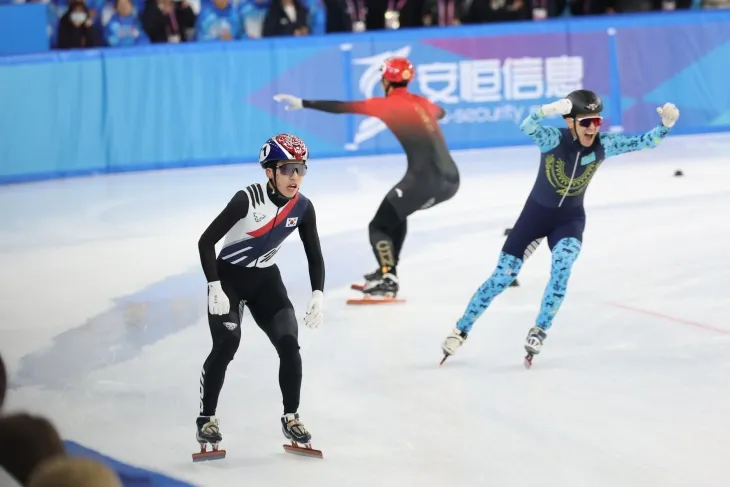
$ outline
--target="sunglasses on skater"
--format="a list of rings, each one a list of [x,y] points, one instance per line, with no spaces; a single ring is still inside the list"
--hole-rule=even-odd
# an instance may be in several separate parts
[[[307,172],[307,168],[306,164],[302,163],[288,163],[277,166],[279,173],[285,176],[289,176],[294,174],[294,170],[298,172],[299,176],[304,176]]]
[[[577,118],[576,121],[581,127],[587,128],[591,126],[592,124],[599,128],[602,124],[602,117],[598,116],[593,117]]]

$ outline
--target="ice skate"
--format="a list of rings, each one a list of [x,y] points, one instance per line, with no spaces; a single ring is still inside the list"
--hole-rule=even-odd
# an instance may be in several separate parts
[[[281,416],[281,421],[282,431],[284,435],[291,443],[290,445],[284,445],[284,449],[289,453],[322,458],[322,451],[313,449],[311,445],[311,435],[300,420],[298,413],[288,413]]]
[[[525,344],[525,349],[527,353],[524,360],[525,367],[529,369],[532,364],[533,356],[539,354],[544,341],[547,336],[543,329],[538,327],[534,327],[529,330]]]
[[[378,283],[382,280],[383,274],[382,270],[383,269],[379,268],[372,272],[364,275],[364,284],[352,284],[351,287],[353,290],[362,291],[368,286],[372,286]]]
[[[346,302],[349,304],[370,304],[393,303],[401,303],[405,301],[401,299],[395,299],[399,290],[399,285],[397,275],[390,273],[384,273],[381,279],[372,281],[368,281],[361,291],[364,295],[362,299],[351,299]]]
[[[439,365],[442,365],[449,356],[455,354],[456,352],[464,342],[468,335],[466,332],[462,331],[455,327],[452,331],[451,334],[446,337],[442,344],[442,349],[444,356]]]
[[[196,439],[200,445],[200,452],[192,455],[194,462],[209,460],[213,460],[225,458],[226,454],[226,450],[219,450],[218,446],[222,439],[219,426],[219,420],[214,416],[199,416],[196,421],[197,428],[196,435]],[[212,449],[211,451],[206,450],[209,443]]]

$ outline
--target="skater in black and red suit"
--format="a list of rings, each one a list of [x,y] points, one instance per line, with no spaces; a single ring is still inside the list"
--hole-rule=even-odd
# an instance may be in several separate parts
[[[406,233],[408,216],[419,210],[426,209],[448,200],[456,194],[460,181],[458,169],[450,154],[438,122],[445,114],[444,110],[423,97],[410,93],[407,86],[415,76],[414,67],[408,59],[401,57],[387,59],[382,68],[381,84],[386,96],[351,102],[305,100],[286,94],[279,94],[274,97],[275,101],[285,102],[287,110],[309,108],[332,113],[352,113],[376,117],[383,121],[402,145],[407,157],[407,168],[405,176],[389,191],[369,225],[370,242],[379,267],[375,272],[365,275],[366,283],[361,291],[368,297],[378,296],[395,297],[400,289],[396,270]]]

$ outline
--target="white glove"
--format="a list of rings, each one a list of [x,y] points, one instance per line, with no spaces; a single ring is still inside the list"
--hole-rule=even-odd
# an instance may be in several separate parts
[[[657,107],[657,112],[661,117],[662,123],[665,127],[670,128],[674,126],[679,117],[679,111],[675,105],[671,103],[666,103],[661,107]]]
[[[540,108],[544,116],[561,115],[565,115],[569,114],[572,109],[572,102],[565,98],[552,103],[544,105]]]
[[[210,314],[217,315],[224,315],[229,313],[230,307],[230,303],[228,298],[222,289],[220,281],[208,282],[208,307]]]
[[[304,321],[307,326],[311,328],[317,328],[323,323],[323,295],[322,291],[317,290],[312,292],[312,297],[308,304],[308,308],[304,318]]]
[[[302,109],[303,107],[302,99],[288,94],[278,94],[273,97],[275,101],[280,102],[284,102],[288,104],[284,109],[288,111],[291,110],[295,110]]]

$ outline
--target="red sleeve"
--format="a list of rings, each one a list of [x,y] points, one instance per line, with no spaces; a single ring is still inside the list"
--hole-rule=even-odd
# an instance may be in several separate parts
[[[382,112],[377,108],[381,106],[381,102],[382,98],[373,98],[359,101],[349,101],[311,100],[303,100],[303,107],[322,111],[330,113],[352,113],[377,117]]]

